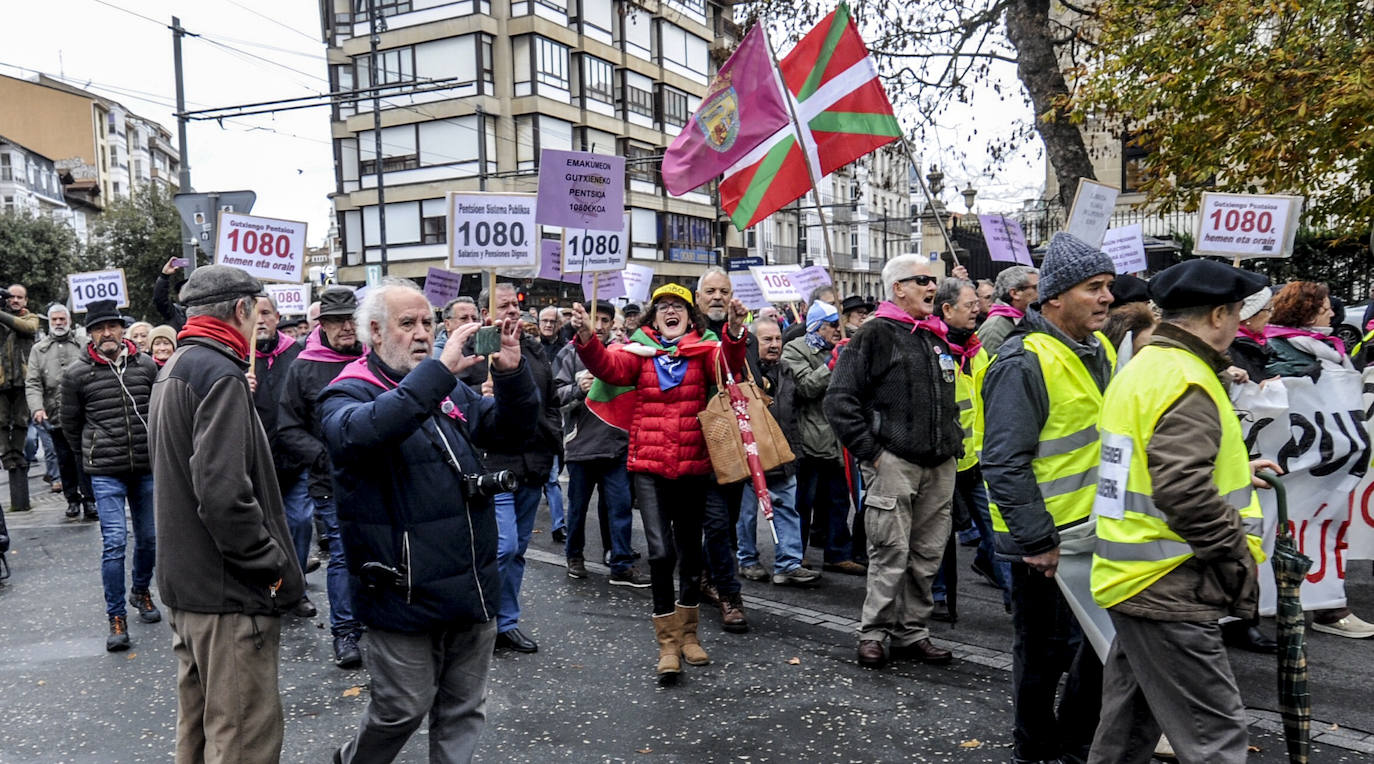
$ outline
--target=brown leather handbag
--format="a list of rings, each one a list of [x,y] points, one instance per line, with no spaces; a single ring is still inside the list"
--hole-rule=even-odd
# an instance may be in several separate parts
[[[698,415],[717,482],[723,485],[738,482],[751,476],[741,428],[747,425],[753,434],[762,468],[766,472],[796,459],[775,418],[767,411],[772,399],[757,386],[746,362],[745,370],[746,378],[734,383],[745,413],[741,416],[732,405],[731,390],[724,377],[721,354],[717,352],[714,364],[718,390]]]

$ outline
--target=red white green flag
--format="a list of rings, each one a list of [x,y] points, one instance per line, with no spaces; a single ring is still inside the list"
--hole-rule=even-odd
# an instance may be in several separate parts
[[[804,195],[812,186],[812,176],[818,180],[903,135],[878,75],[877,69],[851,17],[848,6],[843,3],[808,33],[779,64],[781,78],[793,100],[799,126],[785,125],[728,169],[720,183],[721,205],[741,231]]]

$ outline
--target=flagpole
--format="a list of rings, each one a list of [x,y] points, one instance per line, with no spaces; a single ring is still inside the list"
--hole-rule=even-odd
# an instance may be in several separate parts
[[[921,167],[916,162],[907,138],[904,133],[901,138],[903,148],[911,165],[915,170],[915,176],[925,198],[931,214],[935,217],[945,243],[956,266],[961,265],[957,257],[955,247],[950,238],[944,220],[940,217],[938,209],[921,173]]]
[[[819,181],[812,167],[797,115],[794,100],[781,75],[780,66],[771,42],[771,37],[765,24],[762,31],[773,69],[773,73],[788,108],[790,121],[811,183],[822,232],[824,250],[827,260],[827,268],[833,285],[838,293],[840,288],[836,277],[834,256],[830,230],[819,190]],[[844,321],[840,321],[841,337],[845,335]],[[760,24],[765,23],[759,19]]]

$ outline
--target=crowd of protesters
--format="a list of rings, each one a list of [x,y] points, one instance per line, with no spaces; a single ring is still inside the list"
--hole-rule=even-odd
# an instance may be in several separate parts
[[[976,284],[961,267],[943,279],[915,255],[886,262],[881,301],[819,287],[800,308],[746,310],[725,272],[712,267],[691,287],[667,282],[641,305],[568,301],[525,313],[508,282],[436,307],[409,281],[323,289],[306,316],[284,318],[256,280],[230,267],[198,268],[175,294],[171,261],[153,288],[165,325],[131,322],[111,300],[88,304],[81,323],[60,303],[37,316],[19,285],[9,287],[0,321],[0,461],[9,472],[10,512],[28,511],[29,433],[46,454],[45,480],[65,497],[71,522],[100,521],[108,651],[131,648],[126,602],[146,625],[162,621],[151,586],[166,609],[179,666],[178,760],[230,752],[244,760],[273,761],[281,754],[282,713],[276,685],[281,618],[316,616],[305,577],[322,566],[336,665],[367,668],[373,688],[355,737],[338,748],[335,761],[390,761],[427,719],[432,761],[469,760],[485,720],[486,678],[493,650],[539,651],[520,601],[527,551],[543,505],[572,582],[587,581],[591,505],[608,585],[647,589],[660,681],[711,661],[706,624],[737,634],[751,629],[740,579],[793,587],[824,587],[828,575],[865,577],[856,661],[875,670],[897,659],[948,665],[954,656],[931,640],[930,620],[957,621],[958,547],[971,545],[974,579],[999,589],[1012,637],[1013,761],[1128,761],[1169,742],[1188,760],[1244,761],[1246,719],[1221,644],[1272,653],[1255,611],[1258,502],[1251,487],[1252,464],[1227,392],[1238,384],[1363,368],[1367,351],[1330,341],[1331,299],[1324,285],[1296,281],[1272,291],[1263,277],[1209,261],[1189,261],[1145,281],[1117,273],[1105,253],[1066,234],[1055,235],[1039,269],[1017,265]],[[719,482],[699,416],[727,380],[751,380],[767,397],[769,413],[794,457],[754,481]],[[1092,559],[1092,595],[1118,630],[1109,656],[1096,653],[1054,577],[1063,559]],[[1348,637],[1374,637],[1374,628],[1341,607],[1314,612],[1314,629]],[[1102,491],[1110,455],[1123,453],[1124,484]],[[771,503],[772,555],[760,537],[760,504]],[[645,548],[633,548],[637,515]]]

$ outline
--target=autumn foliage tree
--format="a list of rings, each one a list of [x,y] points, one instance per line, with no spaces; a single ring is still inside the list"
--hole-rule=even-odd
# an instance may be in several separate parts
[[[1307,197],[1307,225],[1336,232],[1366,229],[1374,213],[1374,12],[1368,3],[1351,0],[1269,0],[1260,4],[1243,0],[1116,0],[1097,5],[1094,53],[1081,70],[1084,80],[1071,101],[1078,118],[1100,120],[1148,152],[1140,186],[1148,201],[1165,209],[1196,210],[1200,189],[1245,193],[1295,193]]]

